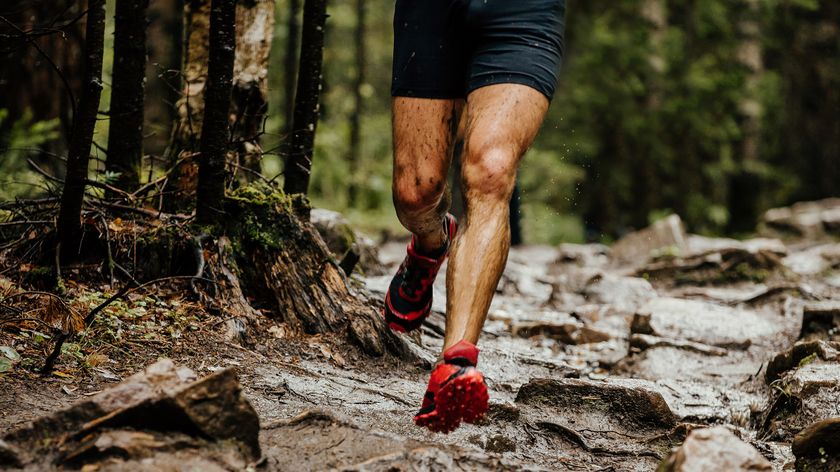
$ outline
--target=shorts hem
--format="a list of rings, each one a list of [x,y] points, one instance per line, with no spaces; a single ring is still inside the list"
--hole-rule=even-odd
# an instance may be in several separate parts
[[[527,86],[541,93],[551,102],[555,91],[554,88],[550,88],[546,87],[545,83],[527,76],[515,74],[505,74],[493,73],[494,77],[488,78],[479,78],[471,80],[467,90],[467,96],[476,90],[480,88],[492,85],[505,84],[515,84]],[[498,77],[501,75],[505,77]]]
[[[467,95],[462,92],[458,92],[435,89],[425,89],[401,87],[399,88],[392,88],[391,93],[392,97],[425,98],[428,99],[464,99]]]

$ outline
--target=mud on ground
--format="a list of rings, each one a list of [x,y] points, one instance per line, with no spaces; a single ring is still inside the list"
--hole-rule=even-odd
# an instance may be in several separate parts
[[[840,357],[836,356],[840,321],[840,249],[832,238],[761,239],[744,242],[687,235],[672,221],[610,248],[598,245],[526,246],[513,249],[482,335],[479,361],[491,393],[490,411],[479,425],[466,425],[449,435],[434,434],[413,426],[411,419],[421,400],[429,372],[442,344],[444,294],[443,277],[435,286],[435,311],[419,334],[408,338],[425,361],[411,365],[389,357],[371,358],[330,336],[295,337],[269,315],[255,328],[256,345],[244,347],[226,340],[219,323],[225,314],[210,314],[173,292],[139,296],[108,309],[89,332],[66,348],[54,375],[44,378],[34,372],[49,350],[37,328],[0,331],[0,346],[11,347],[0,381],[0,431],[10,431],[104,390],[165,356],[202,376],[233,366],[245,395],[259,416],[262,459],[250,466],[267,470],[654,470],[693,429],[722,424],[766,458],[775,470],[789,470],[796,460],[790,447],[797,433],[811,424],[840,415],[832,399],[840,387]],[[236,468],[188,450],[167,455],[165,464]],[[404,255],[404,242],[389,242],[379,248],[379,262],[390,274]],[[353,276],[357,289],[382,294],[390,276]],[[74,287],[93,305],[106,287]],[[104,469],[124,470],[114,461],[100,464]]]

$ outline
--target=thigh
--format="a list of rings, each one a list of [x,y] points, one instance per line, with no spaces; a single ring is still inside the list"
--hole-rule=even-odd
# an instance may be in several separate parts
[[[465,149],[464,164],[470,164],[477,160],[486,159],[488,155],[493,155],[495,159],[505,159],[509,161],[501,164],[515,167],[521,157],[532,143],[537,134],[542,123],[549,105],[548,99],[544,94],[529,86],[515,83],[505,83],[486,86],[474,91],[467,97],[465,133]]]
[[[396,97],[393,102],[394,178],[394,185],[411,185],[417,187],[439,186],[442,191],[445,182],[445,177],[449,167],[458,115],[463,106],[463,100]]]

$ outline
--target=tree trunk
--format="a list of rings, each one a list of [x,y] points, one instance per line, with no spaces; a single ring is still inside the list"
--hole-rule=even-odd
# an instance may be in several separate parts
[[[284,62],[284,126],[286,133],[290,133],[292,128],[293,115],[294,111],[295,88],[296,84],[300,33],[300,24],[298,20],[298,14],[300,10],[300,0],[289,0],[289,14],[287,26],[287,38]]]
[[[145,106],[145,133],[144,150],[146,154],[159,156],[165,154],[171,131],[178,114],[175,104],[180,97],[183,39],[183,29],[184,0],[156,0],[149,5],[149,25],[147,29],[148,61],[146,69]]]
[[[102,87],[102,69],[104,46],[105,16],[105,0],[91,0],[87,14],[84,53],[84,85],[74,121],[67,159],[67,170],[58,218],[57,227],[59,243],[63,249],[61,253],[64,258],[72,258],[77,250],[81,235],[81,214],[88,171],[89,158]]]
[[[305,0],[299,67],[292,131],[291,151],[285,166],[284,191],[288,194],[306,194],[308,190],[315,137],[319,115],[325,24],[327,16],[326,11],[326,0]]]
[[[248,2],[241,2],[237,5],[236,22],[239,27],[236,32],[236,56],[234,69],[233,110],[235,126],[233,130],[233,139],[236,144],[239,162],[246,170],[241,175],[243,181],[250,182],[260,173],[262,153],[260,139],[268,106],[268,63],[274,24],[274,0],[255,0]]]
[[[362,90],[365,82],[366,55],[365,42],[365,0],[356,0],[357,22],[354,36],[356,68],[356,78],[353,91],[354,95],[354,110],[351,116],[350,125],[349,153],[348,157],[349,169],[348,202],[350,207],[356,207],[358,196],[358,188],[357,181],[359,177],[358,172],[360,155],[362,116],[364,109]]]
[[[737,24],[739,39],[737,59],[747,72],[744,86],[745,90],[738,105],[741,117],[740,166],[737,173],[731,177],[729,185],[728,205],[730,217],[727,229],[731,232],[741,233],[752,231],[756,220],[760,212],[762,191],[761,186],[763,178],[757,173],[756,163],[760,160],[760,150],[762,111],[760,83],[764,70],[760,15],[760,6],[758,0],[744,0],[741,6],[740,18]]]
[[[235,28],[236,16],[236,0],[212,0],[210,18],[210,36],[207,79],[204,97],[204,112],[200,146],[200,157],[197,192],[196,219],[199,224],[211,224],[219,222],[222,218],[225,193],[225,167],[229,141],[229,116],[235,54],[236,38]]]
[[[204,113],[204,98],[209,54],[210,28],[210,0],[185,0],[183,17],[184,21],[182,78],[183,85],[181,96],[176,105],[178,116],[174,123],[166,156],[173,167],[166,190],[168,195],[164,202],[167,210],[173,212],[186,210],[192,201],[196,191],[198,168],[197,156]]]
[[[113,68],[108,149],[105,165],[106,171],[119,174],[114,185],[118,188],[129,191],[135,190],[139,185],[143,154],[143,134],[146,45],[146,12],[150,0],[116,0],[114,43],[114,64]]]

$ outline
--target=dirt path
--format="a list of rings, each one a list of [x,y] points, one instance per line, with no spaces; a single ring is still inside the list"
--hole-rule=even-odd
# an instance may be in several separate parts
[[[767,363],[801,339],[837,341],[837,329],[811,321],[840,314],[840,262],[836,243],[804,243],[785,246],[777,241],[759,240],[745,243],[688,236],[679,254],[631,264],[616,264],[618,254],[598,245],[514,248],[481,340],[480,364],[491,392],[491,409],[482,424],[464,426],[450,435],[433,434],[413,426],[411,420],[425,388],[429,366],[404,364],[388,358],[371,359],[329,338],[289,338],[277,323],[260,326],[266,341],[254,351],[225,343],[210,330],[173,349],[153,349],[110,379],[94,374],[82,381],[57,378],[45,379],[21,374],[0,378],[0,431],[72,403],[165,355],[203,375],[227,367],[236,367],[241,385],[263,424],[260,438],[267,470],[458,470],[653,470],[695,426],[725,424],[781,470],[794,460],[790,447],[795,421],[820,419],[819,402],[802,393],[799,408],[783,402],[775,392],[781,388],[789,394],[810,381],[804,372],[796,383],[784,383],[812,366],[827,369],[827,388],[838,388],[840,360],[808,352],[792,360],[771,389],[766,378]],[[444,295],[442,279],[435,287],[435,313],[412,344],[429,362],[436,358],[442,342]],[[380,248],[380,259],[390,273],[405,251],[403,243],[390,243]],[[388,275],[356,279],[369,290],[380,294],[388,284]],[[820,305],[828,315],[815,315]]]

